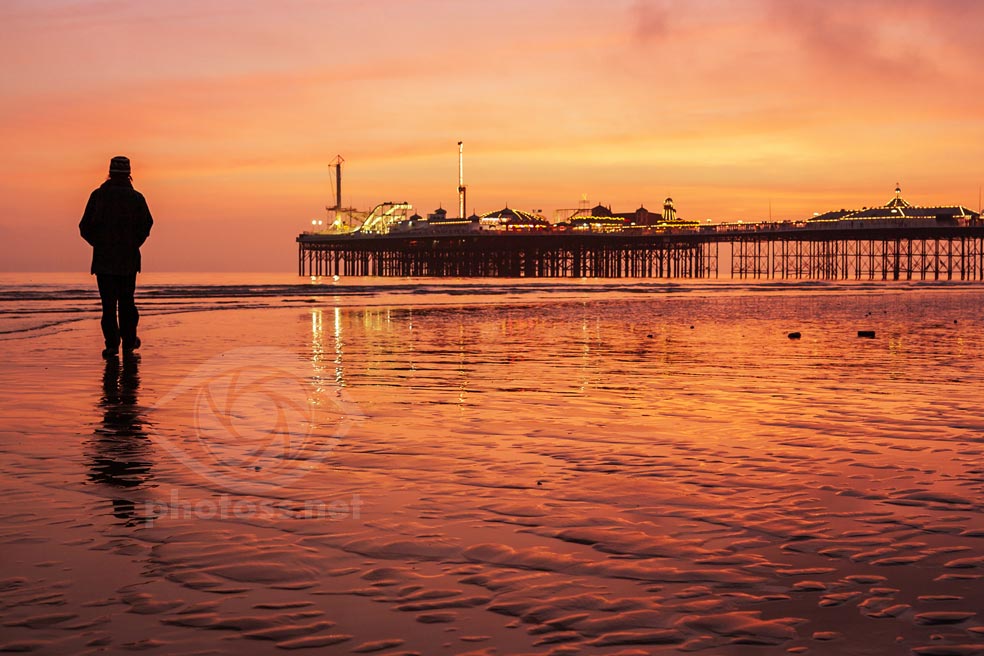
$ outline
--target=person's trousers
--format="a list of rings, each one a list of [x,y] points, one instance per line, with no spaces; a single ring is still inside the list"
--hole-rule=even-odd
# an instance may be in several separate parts
[[[97,274],[97,282],[102,304],[102,314],[101,325],[107,349],[118,349],[121,343],[124,349],[132,348],[136,344],[139,315],[134,300],[136,273],[127,275]]]

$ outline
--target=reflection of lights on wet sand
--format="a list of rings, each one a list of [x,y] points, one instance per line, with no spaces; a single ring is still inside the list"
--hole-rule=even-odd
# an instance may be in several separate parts
[[[311,312],[311,348],[312,352],[311,359],[315,374],[314,378],[317,383],[317,391],[320,392],[322,388],[320,380],[320,375],[324,354],[322,315],[322,310],[314,308]]]
[[[458,364],[459,384],[458,405],[460,410],[465,405],[468,382],[468,371],[466,367],[467,356],[466,347],[466,332],[464,323],[460,323],[458,327],[458,345],[459,357]]]
[[[323,371],[325,351],[324,336],[323,313],[322,309],[312,309],[311,314],[311,332],[312,362],[317,373],[316,379],[320,379],[320,375]],[[334,365],[335,365],[334,382],[340,386],[344,386],[344,377],[342,363],[343,350],[342,331],[342,315],[341,308],[337,306],[333,308]]]
[[[344,376],[342,364],[343,350],[341,312],[340,307],[336,306],[334,309],[334,317],[335,363],[336,367],[335,372],[335,377],[336,383],[340,386],[344,386]]]

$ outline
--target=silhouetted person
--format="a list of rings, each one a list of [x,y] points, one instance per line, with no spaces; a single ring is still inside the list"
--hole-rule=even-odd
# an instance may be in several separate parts
[[[149,235],[153,221],[145,199],[132,185],[129,158],[118,156],[111,159],[108,179],[91,194],[79,226],[81,235],[93,248],[91,273],[96,275],[102,306],[101,326],[105,341],[104,358],[117,357],[121,342],[125,353],[130,353],[141,345],[136,331],[139,317],[134,298],[136,275],[140,270],[140,247]]]
[[[92,481],[117,489],[112,494],[113,515],[129,524],[138,521],[136,504],[132,493],[123,491],[141,488],[151,477],[150,440],[146,433],[144,415],[137,399],[139,384],[139,355],[122,359],[108,358],[103,376],[103,394],[98,405],[104,414],[101,424],[95,429],[91,443],[90,461],[88,478]]]

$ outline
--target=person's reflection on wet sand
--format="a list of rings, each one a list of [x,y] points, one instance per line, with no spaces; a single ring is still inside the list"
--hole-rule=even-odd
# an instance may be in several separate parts
[[[139,355],[122,359],[111,358],[106,361],[103,379],[103,393],[99,405],[103,413],[102,422],[96,428],[90,443],[89,470],[88,478],[93,482],[118,489],[110,493],[112,499],[113,515],[131,525],[142,518],[137,517],[135,495],[123,491],[138,489],[151,479],[151,444],[146,432],[143,409],[138,405],[139,371]]]

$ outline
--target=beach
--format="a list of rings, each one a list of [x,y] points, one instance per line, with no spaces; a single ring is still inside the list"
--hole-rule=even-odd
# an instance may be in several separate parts
[[[855,654],[984,654],[984,318],[984,290],[974,285],[585,281],[275,281],[171,279],[163,275],[138,288],[143,346],[136,358],[102,361],[94,284],[85,277],[37,283],[10,276],[0,281],[0,555],[0,650],[40,653],[262,654],[302,649],[334,654]]]

